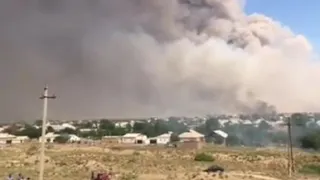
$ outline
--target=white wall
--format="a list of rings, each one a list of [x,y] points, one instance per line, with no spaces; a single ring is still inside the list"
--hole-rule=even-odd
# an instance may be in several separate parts
[[[122,138],[122,143],[134,144],[135,142],[135,138]]]
[[[157,140],[157,144],[166,144],[170,142],[170,138],[166,137],[158,137]]]
[[[139,140],[142,140],[144,145],[145,144],[146,144],[148,139],[146,135],[139,135],[141,136],[133,137],[128,138],[130,137],[128,137],[122,138],[122,143],[134,144],[135,143]]]
[[[49,143],[47,142],[52,143],[53,143],[55,138],[56,137],[51,137],[49,138],[45,138],[45,143]],[[40,143],[42,138],[40,136],[39,141]]]
[[[0,142],[0,144],[6,144],[6,140],[2,139],[4,140],[1,139]]]

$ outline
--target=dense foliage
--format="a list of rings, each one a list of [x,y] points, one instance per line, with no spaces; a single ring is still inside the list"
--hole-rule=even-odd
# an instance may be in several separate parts
[[[259,124],[241,123],[235,123],[230,121],[227,123],[221,123],[218,119],[228,119],[227,115],[219,117],[209,117],[200,124],[201,120],[197,121],[190,121],[197,131],[205,135],[207,142],[218,144],[225,143],[229,146],[257,146],[280,145],[285,145],[288,139],[287,128],[287,124],[284,122],[282,126],[282,130],[274,129],[268,121],[261,120]],[[171,142],[179,141],[178,135],[183,132],[187,132],[189,128],[186,123],[177,118],[172,117],[167,120],[156,119],[136,121],[134,124],[128,123],[123,126],[116,125],[114,121],[104,119],[76,124],[77,129],[66,128],[57,132],[52,126],[47,127],[47,133],[52,132],[62,134],[74,134],[84,138],[99,139],[103,136],[111,135],[114,136],[123,135],[130,132],[135,133],[141,133],[146,135],[149,137],[153,137],[172,131]],[[312,119],[320,118],[320,114],[316,114],[313,118],[301,113],[296,113],[291,116],[293,146],[300,147],[307,149],[320,150],[320,131],[319,126]],[[32,139],[40,137],[41,133],[41,121],[37,120],[33,125],[27,124],[22,128],[16,125],[11,126],[4,131],[14,135],[27,136]],[[213,131],[218,129],[227,132],[228,136],[225,140],[221,136],[214,135]],[[253,120],[260,117],[256,115],[249,116],[241,115],[240,119],[246,119]],[[87,131],[81,131],[81,129],[87,129]]]
[[[196,161],[209,162],[213,162],[215,160],[214,157],[209,154],[203,153],[198,153],[200,154],[196,154],[194,160]]]

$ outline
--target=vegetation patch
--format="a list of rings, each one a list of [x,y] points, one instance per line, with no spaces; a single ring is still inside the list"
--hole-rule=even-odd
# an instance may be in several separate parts
[[[200,154],[196,154],[194,159],[195,161],[208,162],[213,162],[215,160],[214,157],[206,153],[198,153]]]
[[[307,174],[311,174],[320,175],[320,165],[318,164],[307,164],[309,165],[304,165],[300,170],[301,173]]]

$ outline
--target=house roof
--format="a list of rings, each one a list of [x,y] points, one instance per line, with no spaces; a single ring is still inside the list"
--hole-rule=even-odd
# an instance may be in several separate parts
[[[0,138],[12,138],[16,137],[16,136],[6,133],[0,133]]]
[[[143,134],[139,133],[128,133],[126,134],[122,137],[129,138],[134,138],[139,136],[143,136]]]
[[[63,123],[61,126],[64,128],[76,129],[76,127],[68,123]]]
[[[17,136],[16,139],[19,140],[28,140],[30,138],[27,136]]]
[[[55,137],[59,136],[59,134],[55,134],[51,132],[48,133],[44,136],[47,138]]]
[[[218,135],[224,138],[227,138],[228,136],[229,135],[225,132],[221,130],[214,130],[213,132]]]
[[[172,134],[172,132],[167,132],[169,133],[162,134],[156,137],[159,138],[170,138]]]
[[[204,135],[193,130],[188,131],[190,132],[185,132],[179,135],[179,138],[199,138],[204,137]]]
[[[123,136],[104,136],[101,138],[106,139],[110,139],[117,138],[121,138]]]
[[[70,134],[69,136],[69,140],[80,140],[81,138],[73,134]]]

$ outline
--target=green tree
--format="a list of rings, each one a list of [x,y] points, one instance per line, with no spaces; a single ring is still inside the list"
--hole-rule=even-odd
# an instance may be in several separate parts
[[[65,128],[61,130],[60,129],[59,133],[64,134],[77,134],[77,130],[75,130],[71,128]]]
[[[177,135],[179,134],[173,133],[172,133],[170,137],[170,142],[173,143],[181,141],[180,140],[179,136]]]
[[[221,128],[221,125],[218,119],[214,117],[210,117],[206,120],[205,125],[205,129],[206,133],[204,134],[208,134],[212,132],[213,130],[217,130]]]
[[[128,132],[132,132],[133,128],[130,123],[127,123],[126,126],[126,131]]]
[[[85,122],[87,123],[82,123],[78,126],[81,128],[87,129],[88,128],[92,128],[93,127],[93,123],[89,122]]]
[[[167,123],[168,128],[169,128],[168,130],[179,134],[184,132],[188,131],[189,128],[184,124],[181,122],[180,122],[174,118],[170,118],[168,122]]]
[[[157,120],[156,122],[155,120],[154,129],[155,132],[153,133],[157,136],[168,132],[169,130],[169,128],[165,121],[161,120]]]
[[[52,126],[48,126],[46,132],[47,133],[54,133],[55,131]]]
[[[62,144],[67,143],[69,139],[69,136],[60,135],[62,136],[57,136],[54,140],[54,142]]]
[[[295,126],[306,127],[306,124],[309,120],[309,118],[307,114],[299,113],[295,113],[291,115],[291,120],[292,126]]]
[[[265,121],[261,121],[258,127],[259,129],[264,131],[269,130],[273,127]]]
[[[41,129],[38,129],[32,126],[27,124],[26,126],[25,124],[25,128],[20,131],[18,131],[13,135],[20,136],[27,136],[31,139],[36,139],[40,137],[41,135]]]
[[[11,125],[7,128],[2,131],[5,133],[12,134],[12,135],[16,134],[19,130],[20,128],[17,126],[13,124],[14,125]]]
[[[42,120],[36,120],[34,123],[34,125],[38,126],[42,126]]]
[[[320,131],[316,131],[318,132],[313,132],[306,135],[300,138],[300,143],[302,148],[309,149],[319,150],[320,148]]]
[[[273,132],[268,134],[269,138],[270,139],[272,143],[281,144],[286,144],[288,139],[288,135],[287,132],[283,132],[282,131],[278,132]]]
[[[101,121],[100,119],[100,129],[109,130],[111,131],[115,129],[115,124],[112,122],[106,119],[102,119]]]
[[[234,135],[229,135],[226,140],[226,145],[229,146],[238,146],[243,144],[241,140],[241,139]]]
[[[214,117],[209,117],[205,122],[204,124],[199,126],[195,128],[195,130],[203,134],[207,135],[212,134],[213,131],[216,130],[221,129],[222,127],[218,119]]]
[[[125,133],[131,132],[126,129],[128,128],[116,127],[111,133],[111,135],[117,136],[121,136],[127,134]]]

